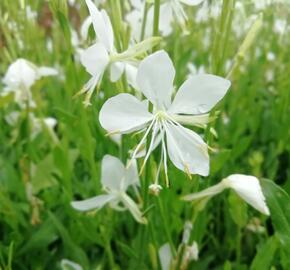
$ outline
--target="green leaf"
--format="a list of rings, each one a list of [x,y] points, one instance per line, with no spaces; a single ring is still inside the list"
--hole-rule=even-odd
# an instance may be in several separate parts
[[[270,180],[264,179],[261,182],[264,194],[265,194],[267,204],[270,210],[272,222],[276,232],[278,238],[283,248],[289,253],[290,247],[290,198],[288,194],[280,187]]]
[[[251,270],[270,269],[271,267],[271,262],[272,262],[278,247],[278,241],[275,235],[274,235],[265,242],[263,246],[259,249],[252,263],[250,268]]]

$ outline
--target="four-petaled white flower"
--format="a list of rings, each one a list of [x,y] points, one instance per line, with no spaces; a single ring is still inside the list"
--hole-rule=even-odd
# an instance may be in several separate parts
[[[134,85],[135,84],[137,57],[143,54],[157,44],[160,40],[160,38],[150,38],[129,48],[125,51],[119,54],[114,46],[114,35],[110,19],[106,11],[104,10],[99,11],[98,9],[91,0],[86,0],[87,7],[88,7],[94,29],[97,39],[96,43],[85,50],[81,54],[81,62],[88,72],[92,76],[79,93],[80,94],[86,93],[86,97],[84,102],[85,106],[90,104],[90,99],[94,89],[101,80],[106,69],[110,68],[110,79],[113,83],[120,79],[121,75],[125,72],[129,84]]]
[[[216,195],[220,193],[225,189],[230,188],[234,190],[240,197],[257,210],[266,215],[271,215],[265,201],[265,198],[262,191],[259,181],[256,177],[247,175],[238,174],[234,174],[229,176],[224,179],[219,183],[200,192],[195,193],[184,196],[183,199],[187,201],[199,200],[203,199],[207,200]]]
[[[26,106],[26,103],[29,103],[29,106],[34,106],[30,89],[35,82],[42,77],[47,76],[51,76],[59,74],[56,69],[48,67],[38,67],[32,63],[27,60],[19,58],[9,66],[7,71],[3,79],[3,82],[5,86],[3,90],[2,94],[6,95],[10,93],[14,93],[14,100],[21,106]]]
[[[141,171],[154,148],[161,142],[162,146],[161,160],[163,161],[167,184],[168,186],[167,171],[167,153],[175,166],[189,174],[198,174],[203,176],[207,176],[209,172],[209,167],[208,146],[196,132],[184,127],[179,123],[200,126],[205,126],[209,119],[208,113],[213,107],[226,93],[230,86],[230,82],[223,78],[213,75],[205,74],[193,76],[183,83],[172,101],[170,100],[174,90],[173,82],[175,75],[175,70],[172,62],[168,55],[165,51],[161,50],[149,56],[142,61],[139,66],[137,76],[137,83],[139,90],[143,93],[147,100],[141,101],[129,94],[120,94],[107,100],[101,109],[99,117],[101,126],[110,133],[120,133],[125,134],[140,130],[146,130],[144,135],[132,155],[133,159],[137,157],[138,152],[152,129],[152,134],[151,141],[148,148]],[[153,111],[149,113],[148,108],[148,99],[153,105]]]
[[[71,203],[72,207],[80,211],[87,211],[101,208],[107,204],[114,209],[120,211],[129,210],[137,222],[146,223],[146,218],[142,216],[142,214],[137,205],[130,197],[126,192],[129,187],[139,185],[139,180],[136,162],[131,162],[131,165],[126,168],[118,158],[109,155],[105,155],[102,161],[101,177],[101,181],[103,188],[106,193],[92,198],[80,201],[75,201]]]

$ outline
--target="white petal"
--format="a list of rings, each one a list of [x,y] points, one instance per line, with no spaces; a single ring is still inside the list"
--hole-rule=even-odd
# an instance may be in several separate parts
[[[48,128],[52,129],[56,126],[57,122],[57,120],[55,118],[51,117],[46,117],[48,118],[44,118],[44,120],[43,120],[45,124]]]
[[[111,190],[120,190],[121,188],[121,181],[125,174],[125,168],[121,161],[117,158],[113,156],[109,155],[105,155],[102,161],[101,178],[101,182],[103,187],[108,188]]]
[[[125,67],[124,63],[120,62],[115,62],[111,64],[110,71],[110,80],[113,82],[115,82],[119,80],[123,72]]]
[[[86,0],[86,3],[88,7],[92,20],[94,29],[96,34],[99,41],[104,45],[108,52],[111,52],[113,48],[114,38],[112,27],[110,20],[105,10],[99,11],[92,1],[90,0]]]
[[[171,261],[172,259],[172,255],[169,243],[167,243],[160,247],[160,248],[158,252],[159,256],[159,258],[161,265],[161,269],[164,270],[170,270]]]
[[[167,140],[167,147],[169,156],[174,165],[181,170],[191,174],[198,174],[206,177],[209,173],[209,157],[207,151],[207,145],[203,141],[199,135],[192,131],[186,128],[168,123],[167,123],[165,128]]]
[[[137,85],[136,81],[138,68],[134,65],[129,63],[126,63],[125,70],[127,80],[129,84],[130,85],[135,89],[139,88],[137,86]]]
[[[75,209],[79,211],[87,211],[95,209],[99,209],[103,207],[105,204],[109,202],[115,198],[115,196],[108,194],[110,195],[101,195],[84,200],[79,201],[75,201],[71,202],[71,206]]]
[[[162,51],[158,51],[147,57],[141,62],[138,69],[137,78],[137,84],[139,88],[146,97],[154,104],[159,107],[163,108],[169,106],[171,102],[171,97],[173,89],[173,83],[175,75],[175,70],[172,62],[168,55],[165,51],[161,50]]]
[[[137,163],[135,159],[133,160],[131,160],[130,163],[129,167],[125,170],[124,185],[124,190],[128,190],[126,189],[131,185],[139,185],[140,183],[140,181],[138,173]]]
[[[191,77],[183,83],[177,93],[169,110],[173,113],[194,114],[200,114],[205,113],[211,110],[224,96],[231,85],[230,81],[218,76],[207,74],[199,74]]]
[[[86,68],[86,71],[95,77],[100,77],[104,72],[109,62],[109,57],[107,52],[104,46],[100,43],[96,43],[85,50],[81,53],[81,61],[82,65]]]
[[[121,199],[126,208],[130,211],[132,215],[135,219],[137,222],[141,223],[146,224],[147,222],[146,218],[142,216],[142,214],[138,207],[138,206],[125,192],[121,197]]]
[[[99,120],[102,127],[111,133],[116,132],[125,133],[129,133],[135,130],[139,130],[147,123],[152,120],[153,116],[152,114],[148,112],[148,108],[146,104],[129,94],[120,94],[108,99],[105,103],[101,109],[99,116]]]
[[[179,0],[181,3],[192,6],[198,5],[204,1],[205,0]]]
[[[243,199],[249,204],[256,209],[262,213],[266,215],[270,214],[269,210],[265,202],[265,198],[262,192],[262,190],[259,181],[256,177],[247,175],[235,174],[229,176],[223,180],[223,182],[226,186],[231,188]]]
[[[88,36],[89,30],[90,25],[92,24],[92,20],[91,16],[90,16],[86,18],[82,24],[80,30],[80,34],[82,41],[86,41]]]
[[[168,36],[172,31],[172,26],[171,24],[173,20],[173,12],[172,8],[171,3],[165,3],[160,6],[160,12],[159,29],[163,36]]]
[[[34,83],[38,78],[36,70],[37,68],[35,65],[28,61],[24,59],[18,59],[10,65],[3,79],[3,83],[9,88],[13,90],[19,90],[17,89],[23,86],[27,89],[29,89]]]

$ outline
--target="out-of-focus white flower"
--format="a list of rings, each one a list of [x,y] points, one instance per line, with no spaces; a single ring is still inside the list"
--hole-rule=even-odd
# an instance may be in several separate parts
[[[192,245],[185,245],[183,253],[179,251],[181,251],[181,249],[178,250],[178,252],[177,256],[182,256],[181,261],[180,269],[187,269],[188,264],[192,261],[197,261],[198,259],[198,254],[199,252],[197,242],[193,241]],[[159,258],[161,264],[161,268],[162,270],[166,270],[175,269],[174,266],[176,267],[176,260],[173,256],[170,247],[169,243],[167,243],[160,247],[160,248],[158,252]]]
[[[61,262],[61,269],[64,270],[83,270],[82,266],[74,262],[67,259],[62,259]]]
[[[266,215],[271,215],[265,201],[265,198],[262,191],[259,181],[256,177],[247,175],[238,174],[234,174],[229,176],[224,179],[219,183],[200,192],[195,193],[187,195],[183,197],[184,200],[189,201],[204,199],[208,199],[220,193],[225,189],[229,188],[233,190],[245,201],[257,210]]]
[[[287,26],[287,21],[283,19],[275,19],[274,25],[273,29],[275,33],[282,35],[284,34]]]
[[[198,67],[192,63],[188,63],[187,67],[190,73],[188,76],[188,78],[193,75],[205,74],[206,72],[205,67],[202,65]]]
[[[26,101],[33,103],[30,90],[31,86],[35,83],[35,81],[45,76],[51,76],[59,74],[56,69],[48,67],[38,67],[32,63],[24,59],[18,59],[8,67],[8,69],[2,81],[5,86],[3,90],[3,94],[14,93],[14,98],[16,102],[20,105],[25,105]]]
[[[184,10],[183,5],[194,6],[199,4],[205,0],[167,0],[160,5],[159,24],[159,30],[162,36],[168,36],[172,31],[172,24],[175,19],[183,28],[188,18]],[[140,40],[142,24],[143,17],[144,11],[144,4],[146,0],[130,0],[133,7],[133,10],[126,16],[126,20],[129,22],[132,29],[133,35],[136,40]],[[148,11],[145,29],[145,37],[152,35],[154,16],[154,6],[151,6]]]
[[[160,247],[160,248],[158,252],[159,258],[161,265],[161,269],[164,270],[170,270],[171,268],[170,269],[172,258],[173,258],[169,243],[167,243]]]
[[[147,223],[145,216],[144,218],[137,205],[129,196],[126,192],[129,187],[139,185],[139,180],[136,161],[133,161],[126,169],[120,160],[110,155],[105,155],[102,161],[101,178],[101,182],[104,190],[106,194],[99,195],[92,198],[80,201],[73,201],[71,204],[73,208],[80,211],[84,211],[95,210],[99,209],[103,207],[107,204],[112,208],[119,211],[128,210],[130,211],[135,220],[141,223]]]
[[[152,37],[142,42],[130,47],[125,51],[121,53],[118,53],[114,46],[114,35],[110,19],[106,11],[104,10],[99,11],[91,0],[86,0],[86,2],[97,38],[97,42],[93,45],[86,49],[81,54],[81,62],[88,72],[92,77],[78,94],[86,93],[86,97],[84,102],[85,106],[90,104],[90,99],[95,87],[101,80],[106,69],[110,69],[110,79],[113,83],[120,79],[121,76],[125,71],[129,84],[135,85],[136,63],[138,63],[137,57],[142,55],[158,43],[160,39]]]
[[[43,118],[37,118],[33,113],[29,113],[29,118],[31,126],[31,135],[30,133],[31,139],[34,139],[43,129],[43,127],[45,127],[50,130],[53,130],[57,124],[57,120],[56,119],[51,117]],[[5,120],[10,126],[14,126],[16,125],[18,121],[20,116],[20,112],[14,111],[5,116]]]
[[[198,10],[195,17],[195,21],[198,23],[201,23],[206,22],[211,19],[217,19],[220,13],[222,4],[221,1],[216,1],[209,3],[208,1],[204,1],[200,8]]]
[[[37,12],[32,10],[31,7],[32,6],[27,5],[26,8],[26,13],[27,19],[31,20],[35,20],[37,17]]]
[[[266,58],[267,56],[267,60],[272,62],[273,61],[277,58],[276,57],[274,53],[270,51],[269,53],[268,51]]]
[[[265,233],[266,231],[265,227],[261,225],[261,220],[259,218],[255,217],[254,218],[253,217],[247,225],[246,224],[246,229],[254,233],[261,234]]]
[[[174,89],[173,83],[175,75],[175,70],[172,62],[167,53],[163,50],[154,53],[146,58],[140,63],[137,76],[137,84],[139,89],[148,100],[141,101],[129,94],[120,94],[107,100],[100,111],[99,118],[102,127],[112,134],[117,133],[125,134],[140,130],[145,130],[145,134],[138,145],[135,149],[132,158],[134,159],[143,145],[150,131],[152,131],[151,141],[145,157],[141,172],[156,144],[161,142],[162,146],[161,161],[164,167],[166,177],[167,179],[167,153],[175,166],[189,174],[197,174],[205,176],[209,174],[209,158],[206,144],[199,135],[191,130],[184,127],[180,124],[186,124],[201,127],[205,127],[209,120],[208,112],[223,98],[230,86],[230,82],[223,78],[213,75],[205,74],[193,76],[184,82],[172,101],[171,99]],[[153,104],[153,112],[148,112],[148,101]]]

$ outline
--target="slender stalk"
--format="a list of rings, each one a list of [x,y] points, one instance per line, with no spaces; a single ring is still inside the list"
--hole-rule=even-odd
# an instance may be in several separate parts
[[[153,36],[158,36],[159,34],[159,22],[160,6],[160,0],[155,0],[154,3],[154,15],[153,32]]]
[[[143,18],[142,22],[141,31],[140,41],[142,41],[144,39],[145,35],[145,31],[147,19],[148,9],[149,6],[147,1],[145,1],[144,5]]]
[[[176,250],[172,240],[169,228],[168,220],[167,220],[164,208],[162,201],[159,196],[156,199],[158,207],[159,207],[160,214],[164,228],[165,233],[170,246],[173,257],[177,256],[176,255]]]

